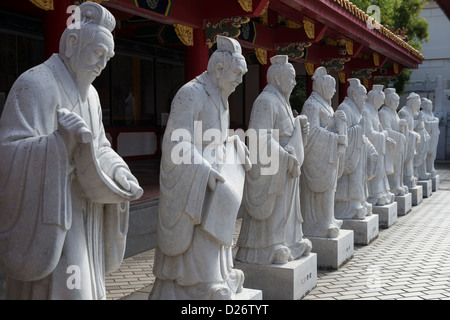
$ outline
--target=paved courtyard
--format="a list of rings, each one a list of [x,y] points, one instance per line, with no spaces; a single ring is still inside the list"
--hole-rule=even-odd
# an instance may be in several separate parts
[[[354,257],[339,269],[334,271],[318,270],[317,287],[304,298],[304,300],[351,300],[370,299],[385,300],[416,299],[425,300],[450,299],[450,164],[436,164],[440,177],[440,189],[428,198],[424,198],[421,204],[414,206],[406,216],[399,217],[396,223],[387,229],[380,229],[378,238],[366,246],[355,246]],[[147,298],[154,281],[152,270],[154,249],[126,259],[119,270],[107,276],[107,299],[124,299],[143,300]],[[236,237],[239,231],[240,220],[236,225]]]

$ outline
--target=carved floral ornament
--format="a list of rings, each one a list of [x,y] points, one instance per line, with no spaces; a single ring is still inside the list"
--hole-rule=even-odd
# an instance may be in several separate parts
[[[267,64],[267,51],[263,49],[259,48],[255,48],[255,52],[257,59],[260,64],[265,65]]]
[[[194,45],[193,36],[193,28],[179,24],[174,24],[173,26],[178,37],[183,44],[187,46],[192,46]]]
[[[237,38],[241,33],[240,29],[242,25],[248,23],[251,19],[247,17],[234,17],[230,18],[226,18],[216,23],[207,22],[206,27],[206,42],[210,49],[216,41],[217,35],[221,35],[232,38]]]
[[[252,10],[252,0],[238,0],[239,3],[243,10],[247,12],[251,12]]]

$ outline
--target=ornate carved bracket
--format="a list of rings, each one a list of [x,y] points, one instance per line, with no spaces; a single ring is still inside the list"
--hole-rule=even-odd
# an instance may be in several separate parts
[[[252,5],[252,0],[238,0],[239,3],[243,10],[247,12],[251,12],[253,10]]]
[[[30,0],[30,2],[39,8],[47,11],[48,10],[54,10],[54,7],[53,0]]]
[[[315,37],[315,24],[312,22],[308,20],[304,19],[303,22],[304,29],[306,34],[309,37],[307,38],[314,39]]]
[[[314,64],[312,63],[305,62],[305,69],[308,75],[311,76],[314,74],[315,68]]]
[[[183,44],[187,46],[192,46],[194,45],[193,36],[193,28],[178,24],[174,24],[175,31],[178,37]]]
[[[267,51],[263,49],[259,48],[255,48],[255,52],[257,59],[260,64],[265,65],[267,64]]]

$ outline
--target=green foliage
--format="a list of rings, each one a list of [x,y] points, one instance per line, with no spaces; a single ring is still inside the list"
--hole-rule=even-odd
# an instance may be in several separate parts
[[[380,9],[380,20],[379,22],[389,29],[393,28],[394,33],[399,29],[407,29],[407,38],[406,40],[411,46],[420,51],[422,48],[421,44],[429,39],[428,23],[426,19],[419,17],[427,1],[425,0],[350,0],[353,4],[370,15],[373,13],[366,10],[371,5],[377,5]],[[411,72],[410,70],[403,70],[403,72],[392,82],[398,93],[402,93],[409,80]]]

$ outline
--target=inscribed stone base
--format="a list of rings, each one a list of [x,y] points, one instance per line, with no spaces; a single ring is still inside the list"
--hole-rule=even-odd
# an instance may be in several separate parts
[[[439,175],[435,175],[437,176],[433,178],[431,178],[432,184],[432,191],[434,192],[439,190],[440,179]]]
[[[379,226],[382,228],[388,228],[396,222],[397,220],[398,215],[397,210],[397,202],[393,202],[393,203],[381,206],[373,206],[372,209],[373,214],[377,214],[379,217]]]
[[[417,186],[413,188],[409,188],[409,192],[411,193],[412,197],[412,206],[416,206],[418,205],[422,202],[423,198],[423,187],[419,185],[417,185]]]
[[[423,198],[427,198],[431,196],[432,194],[432,183],[431,179],[427,180],[419,180],[416,184],[422,186],[423,190]]]
[[[397,203],[397,215],[399,216],[403,216],[407,214],[411,211],[412,207],[412,197],[411,193],[408,193],[403,196],[397,196],[396,195],[395,200]]]
[[[343,219],[342,229],[354,230],[354,244],[361,245],[367,245],[379,236],[379,216],[373,214],[368,216],[361,220],[355,219]]]
[[[243,288],[242,291],[236,294],[235,295],[233,299],[234,300],[263,300],[263,294],[261,290],[255,289]]]
[[[259,289],[263,291],[264,300],[298,300],[304,297],[316,287],[317,283],[317,253],[311,253],[307,256],[304,256],[299,259],[288,262],[284,264],[277,264],[265,265],[251,264],[235,261],[234,267],[243,271],[245,276],[244,286],[250,288]]]
[[[354,230],[349,230],[341,229],[337,238],[325,238],[308,236],[304,235],[312,242],[312,252],[317,253],[317,267],[321,269],[337,270],[347,261],[353,257],[354,251]]]

